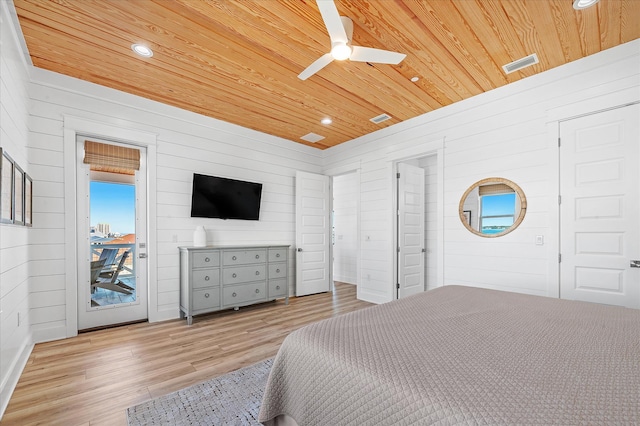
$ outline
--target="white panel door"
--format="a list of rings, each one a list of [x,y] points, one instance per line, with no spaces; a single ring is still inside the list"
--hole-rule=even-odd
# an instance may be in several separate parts
[[[425,182],[424,169],[399,162],[398,167],[398,290],[397,298],[401,298],[425,291],[424,278],[425,270],[424,266],[425,252],[425,233],[424,229],[425,223],[424,217],[425,201]]]
[[[296,200],[296,296],[300,296],[331,291],[330,250],[330,180],[327,176],[297,171],[295,188]]]
[[[634,260],[640,260],[640,233],[639,220],[640,194],[639,155],[640,135],[639,128],[640,106],[633,105],[562,122],[560,126],[561,145],[560,150],[561,195],[562,199],[560,207],[561,245],[560,282],[561,298],[640,308],[640,268],[631,266]]]

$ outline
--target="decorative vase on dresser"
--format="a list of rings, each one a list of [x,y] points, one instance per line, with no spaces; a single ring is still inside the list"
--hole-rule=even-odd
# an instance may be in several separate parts
[[[206,231],[204,227],[205,226],[197,226],[194,232],[193,237],[193,246],[196,247],[205,247],[207,244],[207,238]]]
[[[192,316],[227,309],[283,298],[288,305],[288,259],[289,245],[260,245],[242,246],[235,245],[231,246],[180,247],[180,315],[187,318],[187,324],[192,325]]]

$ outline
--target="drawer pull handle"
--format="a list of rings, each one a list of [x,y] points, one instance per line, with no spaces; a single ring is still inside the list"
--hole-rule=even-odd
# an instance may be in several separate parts
[[[235,274],[234,272],[232,275],[233,278],[236,278],[237,276],[236,272]]]
[[[279,290],[280,288],[280,287],[278,284],[276,287],[276,290]]]
[[[205,298],[209,298],[210,296],[210,294],[209,293],[205,293]]]
[[[256,259],[259,259],[260,257],[257,253],[255,256]]]
[[[256,294],[260,293],[260,291],[261,290],[257,289],[255,291]]]
[[[278,252],[276,255],[276,258],[279,258],[280,256],[280,255]]]
[[[236,261],[234,260],[237,260],[237,258],[238,257],[234,256],[233,255],[232,260]]]
[[[210,258],[208,257],[206,257],[205,260],[205,262],[210,262]]]
[[[280,269],[278,269],[280,268],[276,269],[276,273],[280,273]]]
[[[210,279],[210,277],[209,276],[205,276],[204,280],[207,281],[211,280]]]
[[[235,291],[233,294],[232,292],[232,297],[236,297],[237,295],[237,294]]]
[[[260,275],[260,273],[261,272],[257,271],[256,270],[255,275]]]

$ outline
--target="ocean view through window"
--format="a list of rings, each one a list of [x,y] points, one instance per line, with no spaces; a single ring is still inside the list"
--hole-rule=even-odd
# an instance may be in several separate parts
[[[480,228],[481,232],[485,234],[496,234],[504,231],[513,225],[515,218],[515,192],[510,193],[486,195],[481,196],[481,205]]]

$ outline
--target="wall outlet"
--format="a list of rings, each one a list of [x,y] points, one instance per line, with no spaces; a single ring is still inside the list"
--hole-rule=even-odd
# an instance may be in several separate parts
[[[542,235],[537,235],[535,240],[535,244],[538,245],[543,245],[544,243],[544,236]]]
[[[172,237],[172,242],[176,243],[178,242],[178,238],[177,234],[173,234]]]

